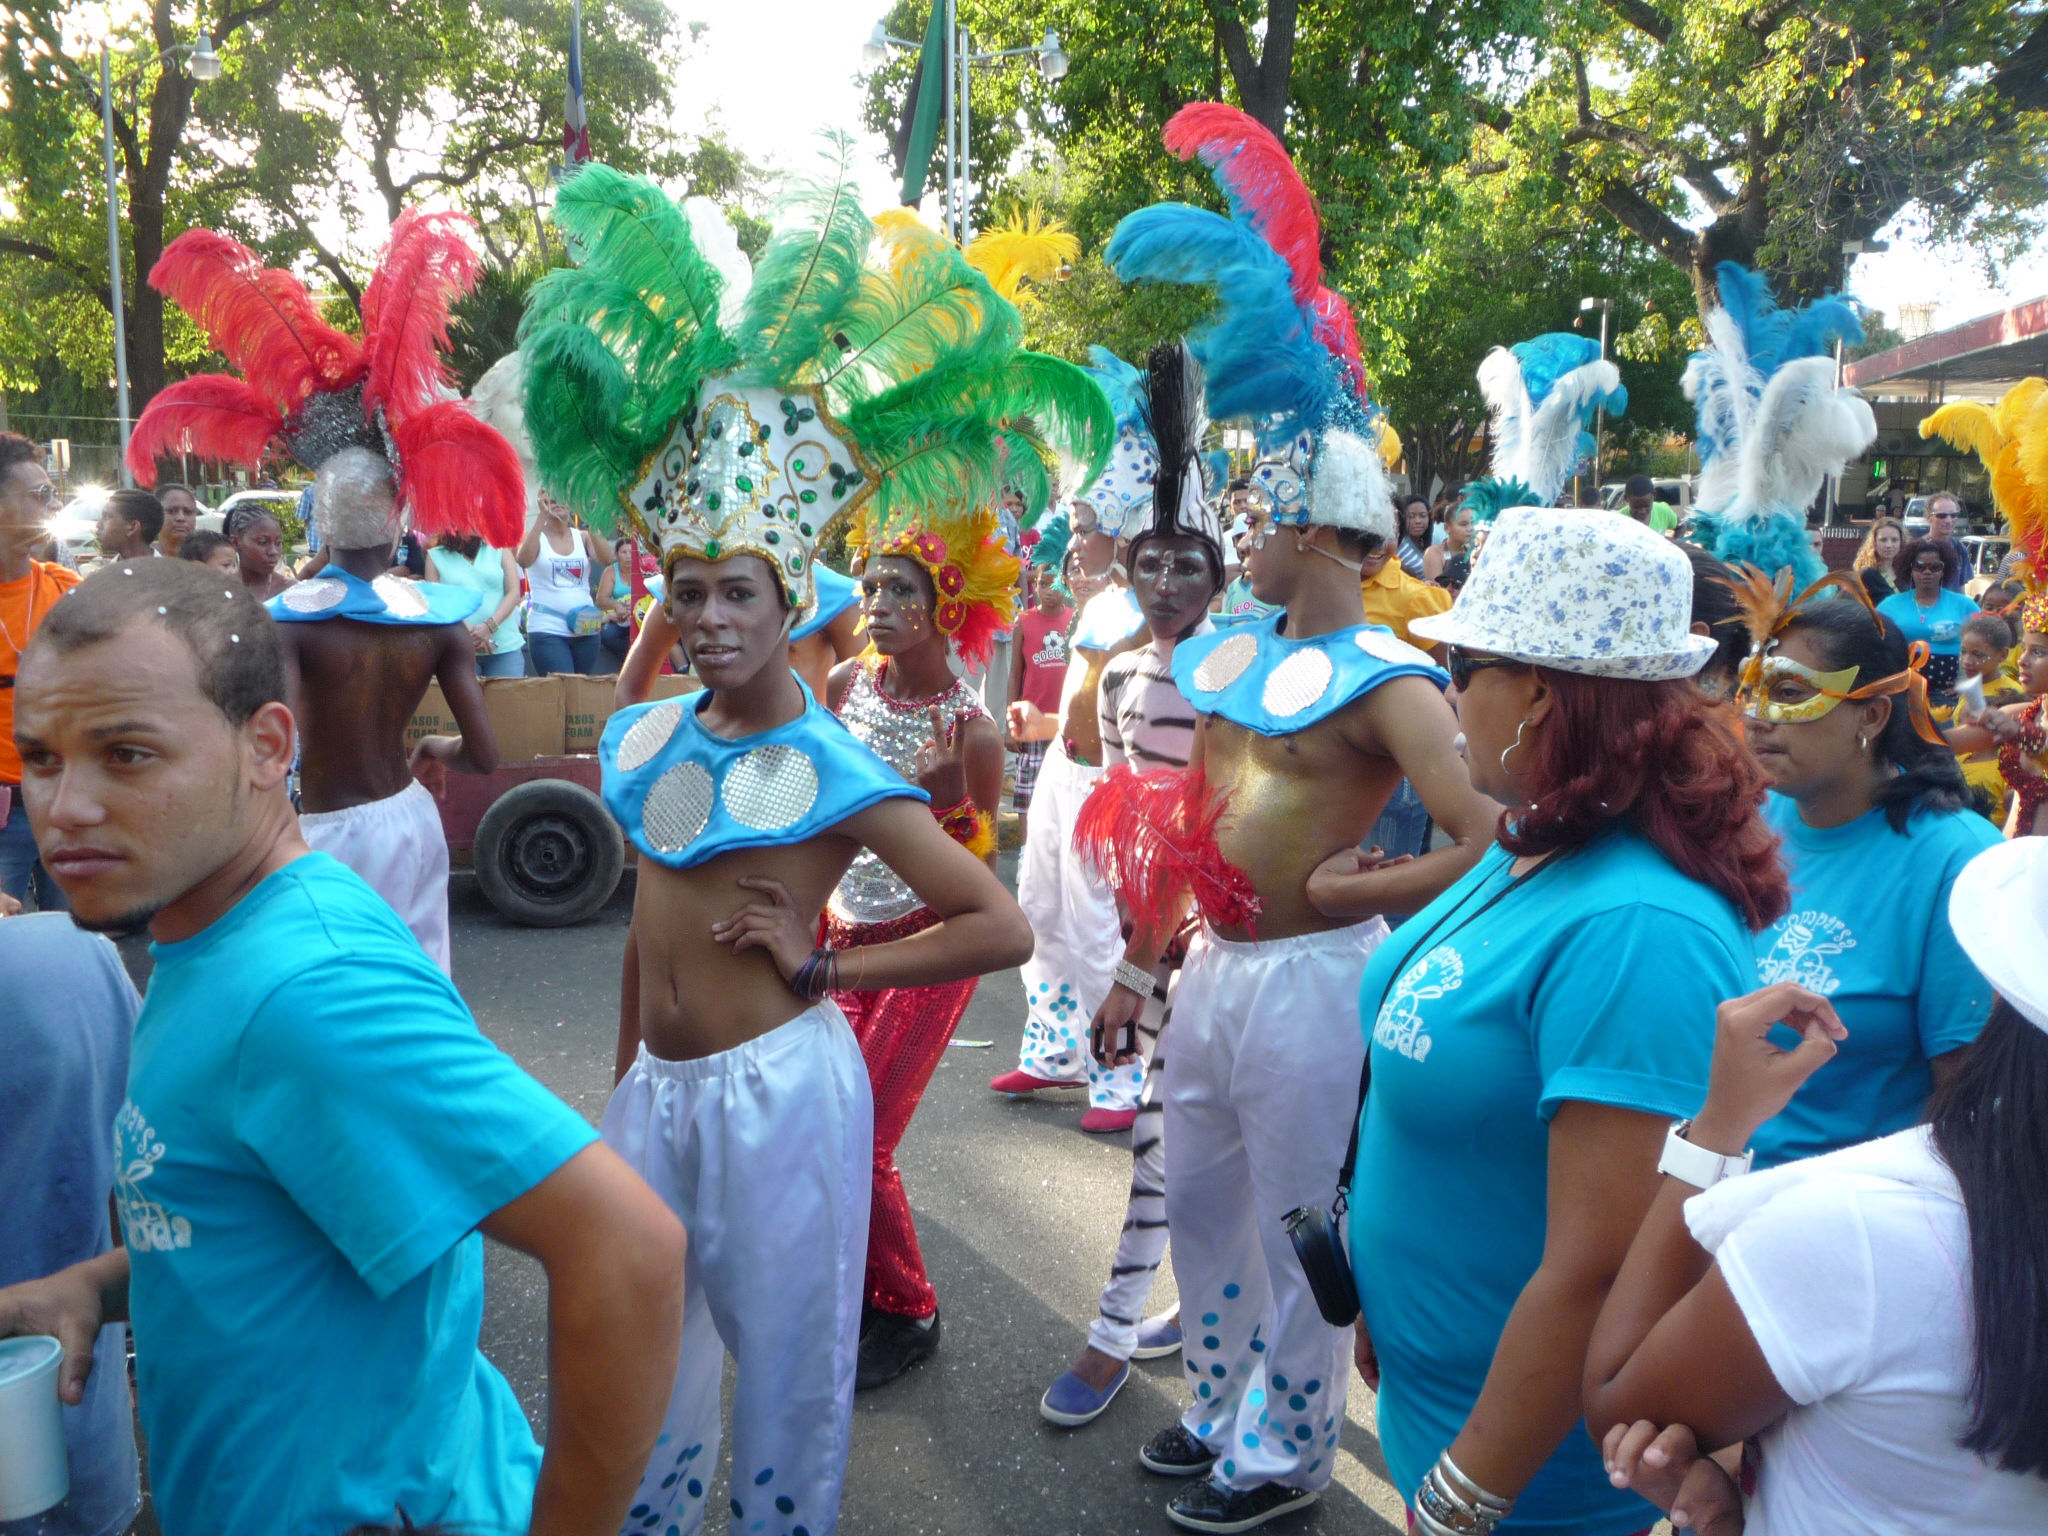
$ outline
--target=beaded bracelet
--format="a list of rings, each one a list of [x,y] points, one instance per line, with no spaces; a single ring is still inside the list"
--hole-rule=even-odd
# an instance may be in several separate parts
[[[1115,983],[1145,998],[1155,997],[1157,993],[1157,983],[1153,973],[1137,965],[1126,958],[1118,958],[1114,971]]]

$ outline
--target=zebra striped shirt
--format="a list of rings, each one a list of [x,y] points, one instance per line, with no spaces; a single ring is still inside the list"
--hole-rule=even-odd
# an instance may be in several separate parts
[[[1128,761],[1137,770],[1186,767],[1191,753],[1197,713],[1175,685],[1170,671],[1174,643],[1155,640],[1142,648],[1120,654],[1107,663],[1100,683],[1098,702],[1105,767]],[[1192,634],[1210,633],[1213,626],[1206,618]]]

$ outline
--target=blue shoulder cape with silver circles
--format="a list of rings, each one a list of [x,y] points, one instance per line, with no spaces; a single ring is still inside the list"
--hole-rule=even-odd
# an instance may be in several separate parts
[[[330,566],[314,577],[298,583],[266,602],[267,611],[279,622],[309,622],[343,618],[371,623],[408,626],[431,626],[462,622],[477,612],[483,601],[482,592],[436,583],[410,580],[385,573],[369,583],[350,573]]]
[[[690,869],[726,852],[753,847],[786,846],[806,841],[867,807],[888,798],[930,799],[856,738],[805,690],[806,712],[784,726],[732,741],[706,731],[697,717],[704,693],[629,707],[612,715],[599,744],[604,802],[640,853],[670,868]]]
[[[1393,678],[1423,676],[1442,689],[1449,677],[1426,653],[1404,642],[1382,625],[1360,625],[1296,641],[1278,633],[1284,612],[1179,642],[1171,659],[1174,684],[1201,714],[1216,715],[1265,736],[1289,735],[1309,727]]]

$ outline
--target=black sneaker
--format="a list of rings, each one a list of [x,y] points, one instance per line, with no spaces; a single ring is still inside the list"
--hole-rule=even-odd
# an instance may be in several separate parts
[[[928,1326],[921,1326],[918,1320],[876,1310],[859,1342],[856,1375],[856,1391],[867,1391],[893,1381],[911,1367],[934,1353],[940,1341],[940,1322],[935,1312]]]
[[[1314,1505],[1320,1494],[1269,1481],[1251,1490],[1234,1490],[1207,1479],[1182,1491],[1167,1507],[1168,1518],[1186,1529],[1225,1535],[1253,1530],[1278,1517]]]
[[[1205,1475],[1217,1460],[1216,1455],[1181,1425],[1156,1433],[1141,1449],[1139,1459],[1146,1469],[1160,1475],[1174,1477],[1193,1477]]]

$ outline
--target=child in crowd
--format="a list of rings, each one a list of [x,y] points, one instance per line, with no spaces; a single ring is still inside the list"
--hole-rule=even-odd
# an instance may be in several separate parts
[[[209,565],[222,572],[231,574],[239,571],[240,559],[233,543],[223,534],[207,530],[200,530],[189,535],[181,542],[177,557]]]
[[[1030,803],[1048,743],[1057,730],[1060,697],[1069,658],[1067,638],[1076,616],[1058,576],[1071,534],[1064,515],[1057,515],[1032,551],[1030,571],[1032,606],[1020,614],[1011,660],[1009,723],[1006,744],[1015,754],[1014,808],[1017,814],[1019,842],[1027,834]],[[1021,707],[1026,701],[1039,710],[1035,718]],[[1040,733],[1027,738],[1023,730]]]
[[[2025,702],[2025,694],[2007,659],[2014,648],[2014,628],[1998,613],[1985,611],[1964,622],[1959,659],[1966,688],[1973,679],[1981,683],[1985,707],[1996,709]],[[1996,747],[1987,746],[1975,751],[1959,752],[1959,760],[1979,809],[1993,820],[2002,822],[2010,796],[1999,768]]]
[[[2018,681],[2025,697],[1992,709],[1975,722],[1948,731],[1948,742],[1960,754],[1994,753],[2000,775],[2016,801],[2005,822],[2009,836],[2048,835],[2048,704],[2048,592],[2035,592],[2017,607],[2019,635]]]

